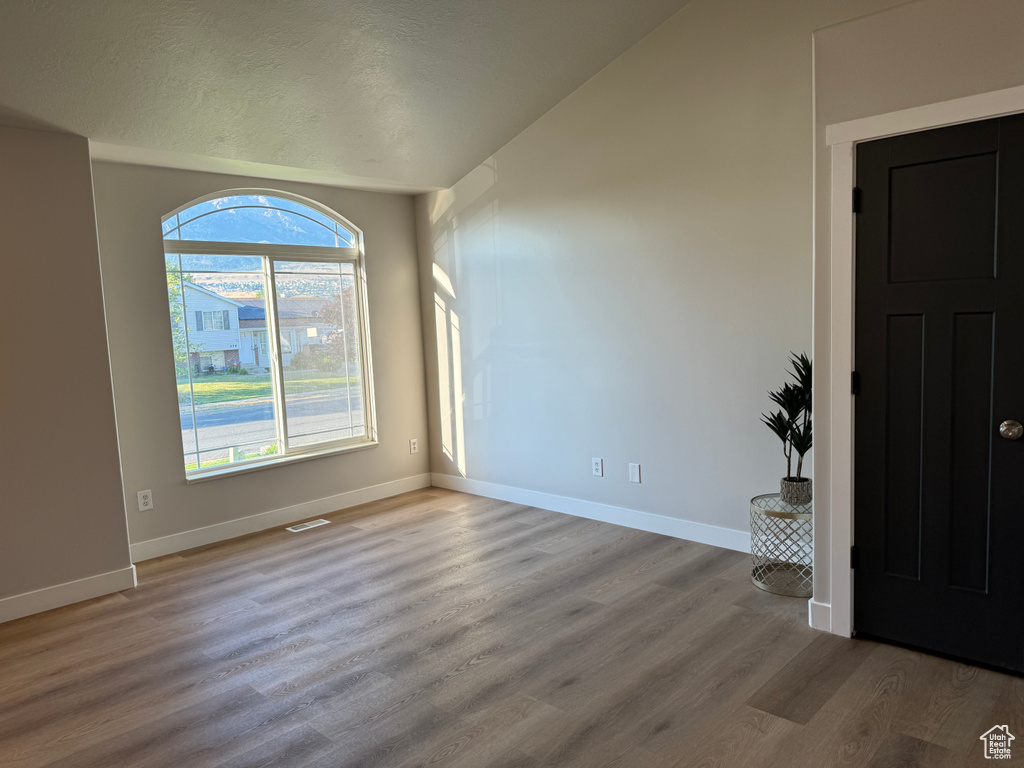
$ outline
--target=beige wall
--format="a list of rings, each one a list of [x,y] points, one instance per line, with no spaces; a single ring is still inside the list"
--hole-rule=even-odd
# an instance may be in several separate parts
[[[443,402],[454,385],[438,381],[433,309],[435,263],[448,274],[457,297],[443,300],[459,315],[464,402],[464,465],[469,477],[742,530],[747,529],[749,497],[776,489],[786,466],[778,442],[758,420],[770,404],[765,391],[782,383],[789,351],[810,351],[812,307],[812,30],[893,2],[794,0],[696,0],[545,115],[450,190],[417,199],[434,471],[460,474],[457,433],[450,459],[440,447]],[[642,463],[643,484],[628,483],[627,462]],[[591,477],[590,458],[605,458],[605,478]]]
[[[130,565],[105,330],[87,140],[57,133],[0,128],[0,356],[0,599],[126,568]]]
[[[423,366],[412,197],[130,165],[94,163],[95,191],[113,377],[131,541],[145,541],[428,472],[427,454],[409,455],[408,438],[426,439]],[[199,196],[240,186],[279,189],[315,199],[340,213],[364,230],[379,447],[187,485],[184,478],[160,225],[161,216]],[[137,513],[136,492],[151,488],[156,509]]]
[[[824,362],[829,357],[830,267],[830,153],[824,142],[826,125],[1024,84],[1024,5],[1018,0],[925,0],[815,32],[815,113],[815,356]],[[827,540],[829,519],[827,502],[829,459],[826,447],[827,423],[820,417],[816,424],[816,511],[822,527],[818,539]],[[820,365],[815,382],[815,409],[822,414],[828,411],[829,380],[825,366]],[[819,543],[816,560],[816,578],[821,578],[818,601],[829,602],[827,550]]]

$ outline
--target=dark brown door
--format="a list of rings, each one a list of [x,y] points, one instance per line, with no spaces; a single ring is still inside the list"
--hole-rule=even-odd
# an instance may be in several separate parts
[[[858,187],[855,352],[860,394],[855,398],[854,630],[866,634],[1013,670],[1024,669],[1024,439],[1001,437],[1002,422],[1024,422],[1024,116],[1013,116],[886,139],[857,146]]]

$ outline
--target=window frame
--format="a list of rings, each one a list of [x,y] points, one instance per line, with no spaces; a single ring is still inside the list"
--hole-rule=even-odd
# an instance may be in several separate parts
[[[370,336],[364,240],[362,231],[343,216],[314,200],[277,190],[247,188],[222,190],[190,201],[162,217],[161,224],[190,208],[210,200],[233,196],[255,195],[280,198],[308,207],[334,220],[354,235],[356,246],[346,247],[285,245],[253,242],[227,242],[163,239],[165,272],[168,257],[175,257],[179,274],[183,274],[181,255],[224,255],[257,256],[262,258],[265,287],[266,336],[269,352],[277,438],[282,453],[205,469],[200,468],[200,448],[196,444],[196,470],[185,470],[185,454],[182,446],[182,468],[189,483],[261,469],[313,458],[364,449],[378,445]],[[275,261],[335,263],[350,264],[353,270],[362,375],[361,382],[365,435],[288,448],[287,413],[280,326],[274,265]]]

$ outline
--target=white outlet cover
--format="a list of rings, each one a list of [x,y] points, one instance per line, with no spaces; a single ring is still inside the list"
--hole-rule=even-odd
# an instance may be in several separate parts
[[[153,499],[151,490],[146,490],[142,491],[139,491],[137,495],[138,499],[138,505],[139,511],[144,511],[153,509]]]
[[[409,440],[410,454],[414,454],[418,453],[418,439],[414,438]]]
[[[603,469],[603,459],[599,458],[592,458],[592,471],[593,475],[599,477],[603,477],[604,474]]]
[[[638,463],[629,463],[629,481],[632,483],[641,483],[641,465]]]

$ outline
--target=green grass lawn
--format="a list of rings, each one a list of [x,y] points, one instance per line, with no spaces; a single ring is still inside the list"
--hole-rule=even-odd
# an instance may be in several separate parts
[[[213,374],[194,377],[193,386],[195,405],[228,402],[243,399],[272,396],[271,377],[266,375]],[[286,372],[286,390],[289,395],[298,393],[345,387],[349,380],[345,377],[324,377],[314,373],[294,375]],[[179,404],[187,404],[189,400],[189,384],[187,376],[177,378]],[[359,385],[359,378],[351,377],[352,384]]]

